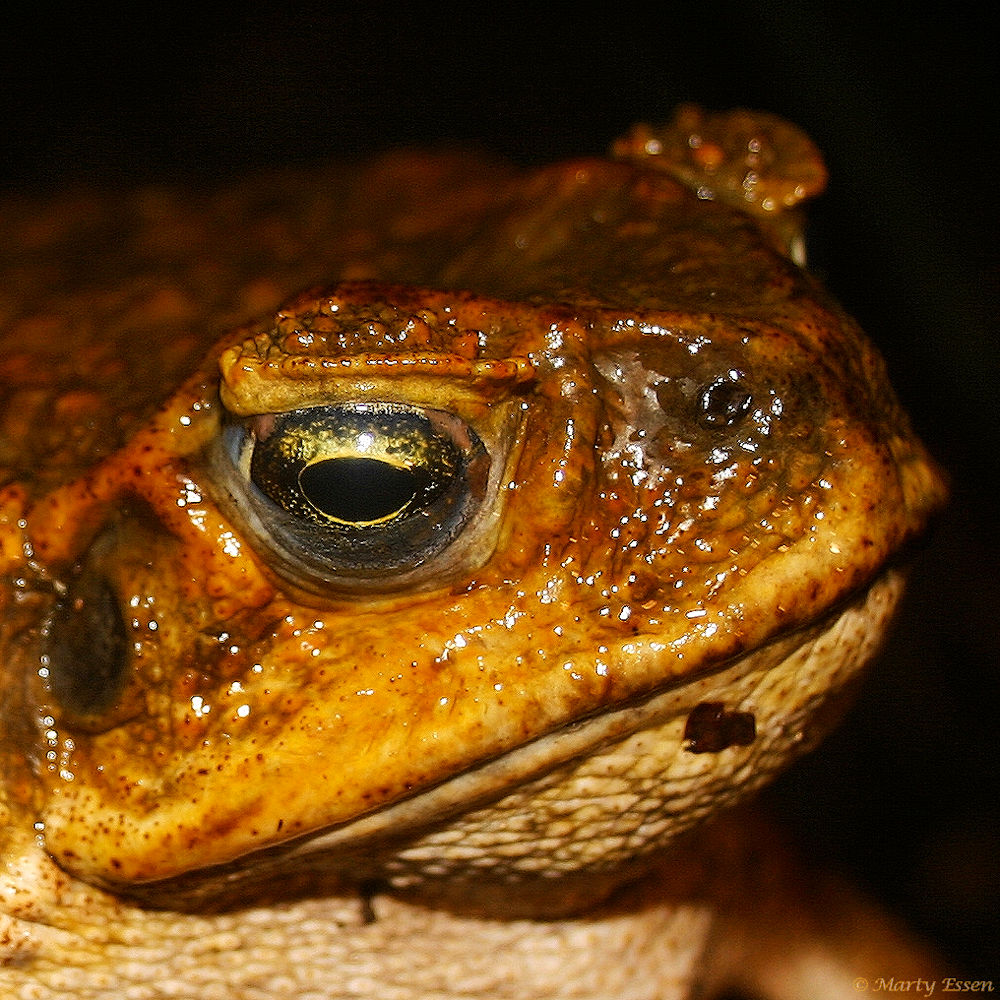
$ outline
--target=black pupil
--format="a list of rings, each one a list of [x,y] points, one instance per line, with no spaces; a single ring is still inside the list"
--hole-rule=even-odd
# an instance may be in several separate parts
[[[429,486],[430,478],[424,470],[399,467],[377,459],[361,458],[338,458],[319,461],[305,467],[300,473],[299,481],[306,499],[319,511],[330,518],[347,523],[377,522],[400,512]]]

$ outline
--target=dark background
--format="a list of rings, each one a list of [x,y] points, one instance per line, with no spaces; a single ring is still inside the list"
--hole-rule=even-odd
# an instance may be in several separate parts
[[[574,6],[487,17],[461,5],[252,3],[185,8],[38,3],[0,28],[0,178],[8,189],[41,189],[81,179],[123,184],[163,176],[219,176],[266,164],[360,155],[391,146],[461,141],[528,162],[601,151],[635,120],[663,120],[678,101],[768,109],[803,125],[826,153],[833,181],[812,213],[812,264],[879,343],[919,430],[954,477],[954,501],[919,560],[912,591],[895,638],[845,727],[771,793],[815,850],[847,869],[922,930],[971,976],[1000,980],[1000,816],[996,746],[1000,708],[997,557],[998,366],[995,141],[997,119],[996,38],[987,8],[954,7],[940,17],[914,16],[903,2],[658,5],[656,15],[634,14],[627,4],[587,17]]]

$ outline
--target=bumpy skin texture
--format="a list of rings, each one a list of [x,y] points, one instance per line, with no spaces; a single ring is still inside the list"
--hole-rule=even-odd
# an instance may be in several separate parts
[[[254,997],[679,996],[739,981],[775,996],[838,995],[860,974],[856,911],[811,930],[809,901],[775,891],[782,882],[812,885],[787,861],[763,878],[750,819],[702,823],[748,794],[821,736],[882,633],[902,586],[895,559],[942,499],[942,483],[897,406],[877,354],[857,328],[800,267],[795,204],[823,185],[822,163],[801,133],[765,115],[706,116],[685,108],[670,130],[638,130],[616,147],[619,161],[581,161],[528,172],[454,155],[401,154],[365,167],[272,178],[203,196],[167,189],[5,208],[20,243],[5,245],[0,415],[0,752],[3,769],[0,982],[14,996]],[[865,927],[865,947],[881,938],[898,977],[910,959],[892,931]],[[840,894],[817,884],[826,914]]]

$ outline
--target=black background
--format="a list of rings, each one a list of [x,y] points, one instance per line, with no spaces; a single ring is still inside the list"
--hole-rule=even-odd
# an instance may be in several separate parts
[[[832,185],[811,214],[811,262],[886,352],[895,381],[922,434],[954,477],[954,502],[925,549],[897,635],[844,728],[771,793],[815,850],[848,869],[936,942],[959,970],[1000,981],[1000,798],[997,779],[998,648],[997,519],[998,389],[995,139],[997,119],[996,40],[988,13],[959,5],[935,18],[902,3],[659,4],[654,15],[611,4],[602,15],[534,4],[527,13],[472,14],[465,5],[254,3],[190,7],[38,4],[19,14],[12,2],[0,38],[0,178],[8,189],[40,189],[80,179],[119,183],[164,176],[218,176],[261,165],[365,154],[390,146],[461,141],[528,162],[601,151],[635,120],[663,120],[678,101],[768,109],[803,125],[827,155]]]

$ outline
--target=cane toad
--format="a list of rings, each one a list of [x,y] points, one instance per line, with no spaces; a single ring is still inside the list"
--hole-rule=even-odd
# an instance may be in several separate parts
[[[609,157],[526,170],[460,154],[394,153],[370,164],[271,175],[207,193],[166,187],[5,204],[0,481],[2,839],[0,985],[12,997],[682,997],[736,985],[770,996],[846,997],[869,967],[856,942],[894,959],[875,973],[901,975],[913,955],[865,909],[838,918],[759,829],[736,805],[821,737],[874,652],[901,591],[900,555],[942,500],[942,479],[907,425],[874,347],[803,269],[798,206],[825,183],[821,159],[800,132],[764,114],[707,115],[687,107],[667,129],[636,129]]]

